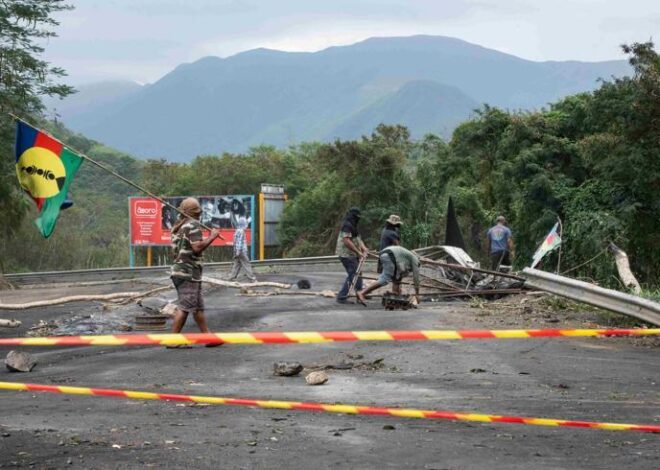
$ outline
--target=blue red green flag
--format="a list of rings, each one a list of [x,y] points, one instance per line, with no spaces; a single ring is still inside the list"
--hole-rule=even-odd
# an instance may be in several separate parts
[[[533,262],[531,266],[533,269],[538,264],[545,255],[549,253],[555,249],[560,245],[562,241],[557,231],[559,224],[560,223],[556,223],[541,245],[533,255]]]
[[[16,160],[16,171],[20,185],[30,196],[35,202],[39,212],[36,224],[43,236],[47,238],[52,234],[59,215],[60,210],[67,199],[69,187],[82,162],[83,158],[66,147],[59,141],[21,121],[17,121],[15,152]]]

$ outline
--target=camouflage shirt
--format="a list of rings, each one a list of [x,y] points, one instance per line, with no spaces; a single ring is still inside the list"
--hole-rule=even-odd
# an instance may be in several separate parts
[[[172,234],[171,239],[172,247],[175,254],[175,259],[171,271],[171,276],[188,280],[197,281],[201,281],[202,275],[202,254],[195,254],[192,248],[192,243],[204,240],[200,226],[200,221],[193,219],[188,219],[179,230],[176,234]]]
[[[351,239],[355,246],[359,249],[361,239],[359,235],[353,236],[348,232],[340,232],[337,241],[335,254],[340,257],[351,258],[357,258],[358,256],[355,252],[351,251],[343,242],[343,239],[347,237]]]

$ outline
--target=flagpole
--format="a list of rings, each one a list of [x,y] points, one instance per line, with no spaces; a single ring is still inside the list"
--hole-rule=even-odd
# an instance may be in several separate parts
[[[563,237],[563,225],[560,217],[558,216],[557,215],[557,219],[559,226],[559,234],[560,242],[558,252],[558,260],[556,270],[556,274],[559,275],[560,269],[561,259],[563,240],[562,235]]]
[[[26,124],[42,132],[77,154],[82,158],[88,161],[92,164],[111,174],[131,186],[146,194],[150,197],[160,202],[166,206],[174,210],[181,215],[185,217],[190,217],[178,208],[144,188],[106,166],[72,147],[65,144],[55,137],[29,122],[23,119],[10,112],[8,114],[13,118]],[[207,230],[213,230],[209,227],[200,223],[201,227]],[[220,235],[218,235],[222,240],[226,239]]]

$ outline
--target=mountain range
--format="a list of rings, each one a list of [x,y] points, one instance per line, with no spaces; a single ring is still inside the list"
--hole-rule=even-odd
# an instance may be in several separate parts
[[[255,49],[226,58],[208,57],[179,66],[153,84],[142,86],[132,82],[109,82],[81,87],[78,93],[59,102],[47,101],[67,126],[90,137],[142,158],[166,158],[173,161],[188,161],[198,155],[245,151],[251,146],[262,144],[281,146],[303,141],[357,138],[370,133],[379,123],[407,125],[415,139],[430,131],[448,138],[455,127],[484,103],[512,110],[535,110],[568,95],[597,88],[598,80],[629,74],[630,69],[626,61],[586,62],[535,62],[452,38],[439,36],[406,37],[373,38],[348,46],[334,47],[311,53]]]

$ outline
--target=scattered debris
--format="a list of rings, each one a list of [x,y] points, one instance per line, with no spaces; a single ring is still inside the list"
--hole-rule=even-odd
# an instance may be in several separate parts
[[[289,377],[298,375],[303,369],[303,365],[297,362],[275,362],[274,365],[274,375],[281,376],[285,376]]]
[[[22,323],[19,321],[15,319],[0,319],[0,327],[13,328],[19,327]]]
[[[145,298],[138,301],[138,305],[142,307],[147,313],[154,314],[160,314],[163,308],[171,302],[166,299],[159,297],[152,297],[150,298]]]
[[[173,317],[176,306],[171,307],[172,305],[169,300],[162,298],[157,297],[141,299],[137,302],[145,312],[140,313],[135,316],[135,330],[140,330],[144,331],[153,330],[162,330],[166,329],[166,325],[167,319]],[[168,313],[171,311],[170,315],[163,312],[167,309]]]
[[[40,336],[55,336],[78,335],[103,334],[132,331],[135,316],[142,311],[135,303],[134,305],[124,306],[108,312],[99,311],[94,313],[71,316],[67,315],[46,321],[41,320],[27,331],[27,336],[31,337]]]
[[[15,310],[22,310],[39,307],[56,305],[73,302],[82,301],[111,300],[130,298],[141,295],[141,292],[121,292],[120,293],[93,295],[95,294],[85,295],[79,295],[64,297],[48,300],[38,301],[21,304],[0,304],[0,309]]]
[[[373,371],[385,368],[384,358],[378,358],[372,361],[359,362],[355,363],[342,360],[341,362],[334,364],[310,364],[305,366],[305,369],[312,371],[331,370],[349,370],[353,369]],[[363,355],[353,355],[347,354],[348,357],[354,359],[362,359]]]
[[[329,380],[329,376],[324,372],[320,371],[315,371],[317,372],[312,372],[305,377],[307,384],[312,385],[320,385],[324,384]]]
[[[29,372],[36,366],[37,362],[35,358],[31,355],[27,353],[20,352],[12,350],[7,355],[5,359],[5,364],[8,370],[12,372]]]
[[[111,301],[116,302],[121,305],[129,303],[165,290],[171,289],[171,286],[163,286],[144,292],[123,292],[108,294],[91,294],[68,296],[54,299],[31,302],[20,304],[4,304],[0,303],[0,309],[13,310],[23,310],[40,307],[57,305],[74,302],[85,301]]]
[[[506,273],[481,269],[478,263],[472,260],[468,254],[460,248],[448,246],[432,246],[415,250],[420,257],[422,266],[420,274],[439,289],[443,291],[439,297],[481,296],[485,295],[499,297],[509,294],[519,293],[526,280],[521,277]]]
[[[333,436],[339,437],[343,435],[344,432],[356,430],[356,428],[352,427],[348,428],[346,428],[332,429],[327,432],[332,433],[333,433]]]
[[[171,302],[166,305],[161,309],[160,313],[163,315],[170,317],[174,317],[177,306],[175,303]]]
[[[406,295],[397,295],[388,292],[382,296],[382,306],[387,310],[407,310],[411,308],[415,308],[415,304],[413,302],[413,297]]]
[[[297,284],[298,289],[309,289],[311,288],[311,284],[309,280],[305,279],[302,279],[298,281]]]
[[[164,315],[158,314],[139,314],[135,316],[135,324],[134,329],[141,331],[150,331],[165,330],[167,327],[167,320],[169,317]]]

